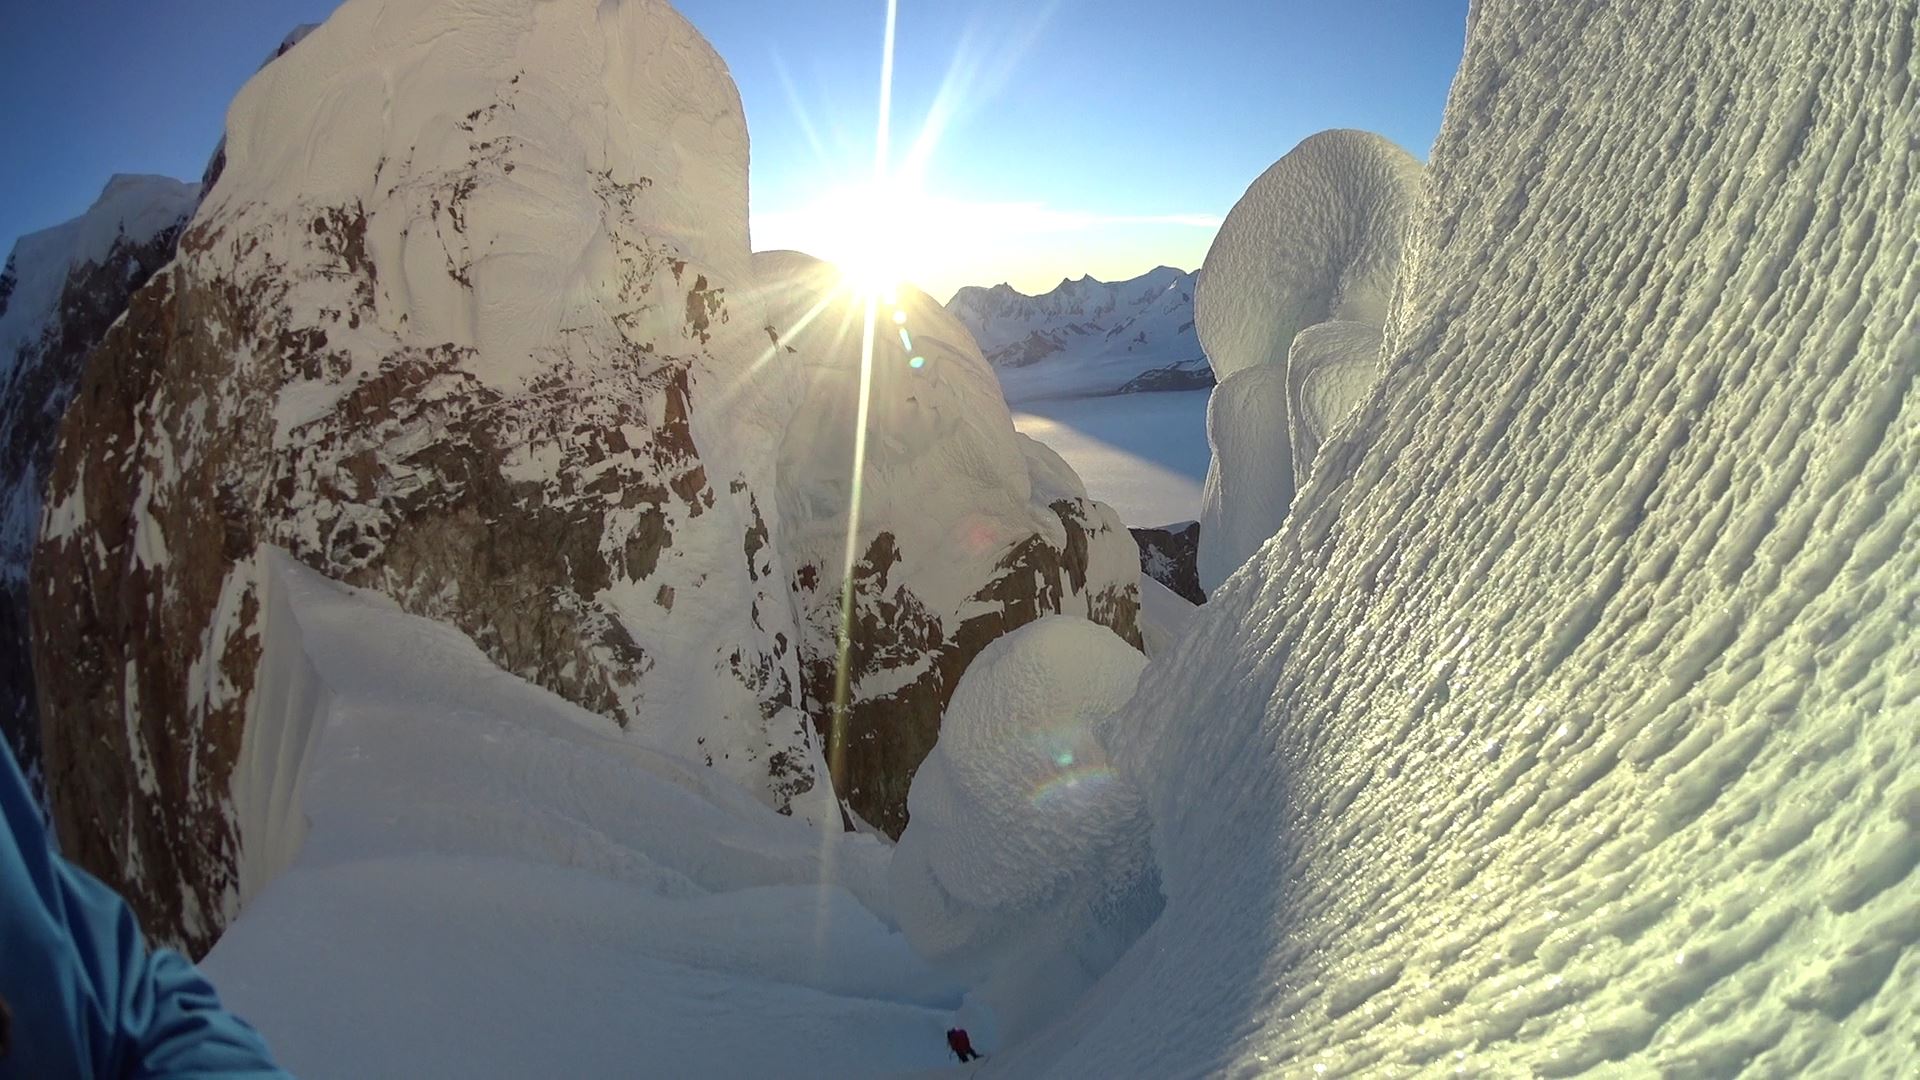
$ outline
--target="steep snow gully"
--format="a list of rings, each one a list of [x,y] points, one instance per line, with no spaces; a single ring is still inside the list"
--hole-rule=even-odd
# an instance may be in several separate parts
[[[744,235],[744,130],[719,61],[656,0],[459,6],[495,66],[447,52],[429,0],[353,0],[310,40],[322,48],[244,91],[215,211],[87,363],[108,463],[63,433],[36,559],[123,594],[135,641],[68,682],[93,694],[48,753],[68,829],[106,815],[96,852],[182,936],[217,940],[206,965],[295,1068],[314,1075],[867,1074],[938,1069],[956,1016],[980,1036],[982,1076],[1901,1075],[1920,1039],[1920,392],[1920,13],[1909,0],[1756,4],[1739,0],[1481,0],[1393,277],[1334,275],[1365,302],[1299,314],[1202,276],[1202,341],[1266,342],[1219,387],[1261,379],[1273,408],[1305,410],[1318,449],[1282,523],[1180,624],[1151,617],[1152,657],[1068,615],[1005,630],[960,677],[899,845],[808,823],[822,753],[793,721],[798,670],[775,466],[790,385],[739,377],[768,341]],[[462,477],[571,514],[584,554],[614,552],[519,627],[519,593],[442,551],[407,547],[422,528],[489,508],[418,503],[455,466]],[[321,122],[394,83],[348,77],[382,27],[419,63],[405,133],[446,135],[451,173],[366,129],[339,143],[280,137],[274,107]],[[1004,432],[997,404],[984,445],[1026,480],[1005,513],[1029,518],[1083,490],[1056,454]],[[308,153],[322,189],[395,216],[354,226],[317,207],[279,215],[271,181]],[[220,392],[128,386],[142,342]],[[586,221],[571,251],[485,252],[549,235],[549,188]],[[43,706],[62,595],[36,574],[34,624]],[[1379,325],[1379,376],[1344,421],[1327,421]],[[615,154],[577,100],[634,105]],[[1291,462],[1299,428],[1256,429],[1258,452]],[[710,769],[685,744],[713,738],[743,757]],[[159,333],[196,304],[212,311],[196,338]],[[549,166],[579,152],[607,166],[591,183]],[[469,97],[508,96],[454,137]],[[1066,577],[1098,563],[1068,528]],[[618,492],[657,488],[652,526]],[[341,80],[325,102],[296,85],[303,74]],[[786,748],[805,769],[770,773],[759,761]],[[259,296],[224,290],[313,270]],[[593,447],[600,472],[552,474]],[[558,646],[620,624],[584,654]],[[542,326],[579,339],[547,354]],[[267,416],[243,441],[223,423]],[[635,637],[662,650],[627,666]],[[465,189],[459,218],[435,196]]]

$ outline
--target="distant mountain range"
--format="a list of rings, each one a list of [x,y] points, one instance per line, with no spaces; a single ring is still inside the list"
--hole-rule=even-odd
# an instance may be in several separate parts
[[[1006,285],[961,288],[945,307],[970,330],[999,377],[1009,402],[1158,390],[1196,389],[1211,386],[1215,380],[1194,332],[1193,299],[1197,274],[1163,266],[1123,282],[1105,283],[1089,276],[1064,280],[1048,293],[1032,297]]]

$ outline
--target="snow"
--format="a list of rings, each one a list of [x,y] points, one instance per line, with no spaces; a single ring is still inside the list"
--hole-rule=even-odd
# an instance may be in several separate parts
[[[1213,389],[1207,408],[1206,431],[1212,454],[1203,491],[1197,566],[1201,588],[1209,595],[1282,525],[1294,496],[1294,463],[1291,456],[1292,436],[1286,421],[1288,371],[1284,364],[1260,364],[1229,375]]]
[[[1169,655],[1189,630],[1199,608],[1151,576],[1143,574],[1141,586],[1142,602],[1142,623],[1148,657],[1157,658]]]
[[[1423,181],[1421,163],[1385,138],[1357,130],[1332,130],[1305,139],[1258,178],[1229,213],[1207,256],[1194,306],[1200,340],[1219,379],[1207,425],[1213,456],[1206,483],[1199,558],[1200,584],[1210,593],[1284,522],[1296,489],[1312,471],[1321,439],[1369,389],[1376,374],[1380,332]]]
[[[315,462],[314,476],[334,475],[357,441],[373,461],[371,490],[336,499],[310,480],[298,484],[270,534],[310,563],[332,559],[347,574],[405,541],[391,529],[423,451],[483,422],[503,459],[476,463],[530,486],[520,505],[565,514],[607,562],[607,585],[576,595],[573,582],[540,581],[555,624],[580,628],[580,647],[522,662],[524,670],[610,700],[636,740],[682,755],[711,754],[715,768],[805,818],[838,820],[822,757],[795,705],[797,627],[776,551],[741,558],[773,514],[775,457],[794,397],[782,371],[751,365],[767,344],[748,243],[745,115],[723,61],[663,2],[444,5],[411,0],[351,0],[250,80],[229,109],[224,167],[197,221],[248,243],[216,244],[181,261],[186,280],[261,283],[255,317],[299,335],[324,334],[328,370],[316,377],[257,371],[226,386],[265,385],[263,403],[224,394],[214,424],[270,406],[274,455]],[[400,598],[414,610],[498,624],[517,614],[490,610],[499,582],[454,566]],[[452,369],[406,394],[425,403],[378,427],[344,402],[401,363],[429,358]],[[686,433],[668,431],[664,389],[677,371],[686,371]],[[330,537],[359,533],[376,553],[338,560]],[[249,373],[267,348],[243,342],[235,367]],[[634,569],[626,550],[660,548]],[[413,531],[450,515],[411,519]]]
[[[263,571],[272,612],[264,623],[267,684],[239,787],[249,804],[278,810],[242,814],[250,856],[265,850],[259,830],[308,823],[289,865],[261,889],[203,963],[229,1005],[260,1027],[282,1062],[299,1076],[755,1075],[822,1076],[902,1071],[939,1065],[960,991],[924,965],[887,921],[886,846],[869,836],[820,832],[770,811],[705,768],[637,747],[606,721],[494,668],[471,642],[447,626],[403,614],[382,596],[337,585],[270,551]]]
[[[1129,526],[1151,527],[1200,517],[1202,485],[1208,466],[1205,421],[1208,391],[1194,390],[1025,402],[1012,421],[1022,433],[1049,446],[1078,474],[1092,497],[1110,505]]]
[[[1108,283],[1090,277],[1062,281],[1052,292],[1030,297],[1004,284],[990,288],[968,287],[959,290],[945,307],[973,334],[1012,403],[1113,393],[1144,372],[1179,364],[1197,372],[1204,360],[1194,329],[1194,274],[1163,266],[1130,280]]]
[[[1158,912],[1161,901],[1147,848],[1146,821],[1138,794],[1111,766],[1105,746],[1105,722],[1131,695],[1147,660],[1104,628],[1086,620],[1054,615],[998,639],[967,668],[944,717],[939,740],[915,776],[909,799],[911,819],[895,852],[888,875],[901,926],[915,949],[961,981],[978,986],[976,1001],[992,1010],[1000,1037],[1017,1037],[1059,1012],[1101,975]]]
[[[1306,139],[1257,178],[1221,224],[1196,286],[1194,313],[1199,340],[1219,379],[1262,364],[1284,364],[1293,338],[1301,329],[1330,319],[1382,324],[1393,292],[1402,243],[1422,189],[1421,163],[1389,140],[1368,132],[1342,129],[1322,132]]]
[[[1284,528],[1210,599],[1171,658],[1150,664],[1108,747],[1145,794],[1167,903],[1161,918],[1065,1019],[994,1055],[991,1071],[1010,1076],[1907,1075],[1920,1031],[1920,782],[1920,483],[1920,279],[1911,3],[1754,6],[1729,0],[1652,0],[1634,5],[1478,3],[1385,338],[1383,380],[1327,443]]]

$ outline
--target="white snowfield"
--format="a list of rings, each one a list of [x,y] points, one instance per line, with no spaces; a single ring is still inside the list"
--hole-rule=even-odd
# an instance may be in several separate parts
[[[993,1010],[999,1037],[1017,1037],[1064,1009],[1103,973],[1159,912],[1160,900],[1139,793],[1111,767],[1101,726],[1130,698],[1147,660],[1097,623],[1053,615],[996,640],[969,666],[945,714],[938,743],[915,776],[909,802],[912,818],[892,856],[889,878],[900,924],[917,951],[976,991],[980,1002]]]
[[[1920,1031],[1920,390],[1919,10],[1906,0],[1756,6],[1731,0],[1491,1],[1477,4],[1386,336],[1384,380],[1332,437],[1284,529],[1212,597],[1170,662],[1152,664],[1114,729],[1115,757],[1146,793],[1167,904],[1159,921],[1062,1022],[995,1056],[983,1074],[1083,1076],[1910,1076]]]
[[[256,894],[202,964],[230,1006],[261,1029],[281,1063],[301,1077],[838,1076],[895,1073],[939,1065],[960,992],[920,961],[886,919],[886,845],[871,836],[821,831],[775,813],[709,769],[639,747],[610,722],[497,669],[467,638],[445,625],[404,614],[382,596],[332,583],[277,552],[267,552],[263,709],[248,733],[236,804],[249,853],[281,852],[282,872]]]
[[[1345,129],[1322,132],[1304,140],[1258,178],[1229,213],[1207,256],[1194,301],[1198,336],[1221,383],[1209,411],[1208,432],[1214,455],[1203,493],[1199,583],[1210,592],[1276,531],[1315,460],[1312,450],[1365,393],[1377,371],[1379,339],[1423,181],[1423,166],[1404,150],[1377,134]]]

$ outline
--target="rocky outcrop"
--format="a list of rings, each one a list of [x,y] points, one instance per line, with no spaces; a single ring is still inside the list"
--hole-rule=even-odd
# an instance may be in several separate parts
[[[1203,604],[1207,598],[1200,586],[1197,567],[1200,527],[1197,521],[1154,528],[1129,528],[1140,551],[1140,561],[1143,574],[1159,582],[1178,595],[1194,604]]]
[[[268,617],[276,552],[461,629],[502,667],[618,722],[636,742],[709,766],[779,811],[838,828],[851,812],[898,831],[907,787],[961,670],[988,640],[1048,612],[1097,619],[1138,646],[1138,572],[1121,525],[1059,461],[1018,435],[975,345],[928,300],[913,301],[918,363],[889,351],[866,473],[850,486],[849,354],[811,342],[785,310],[793,288],[766,288],[747,246],[745,120],[723,65],[691,28],[656,0],[508,6],[445,23],[432,0],[352,0],[254,79],[231,108],[223,164],[172,265],[152,279],[93,353],[53,463],[30,607],[53,815],[70,854],[130,897],[153,936],[200,952],[235,912],[239,897],[250,841],[234,802],[287,806],[268,756],[242,756],[243,737],[283,683]],[[837,657],[852,491],[863,490],[844,690]],[[887,507],[887,491],[939,504],[933,514]],[[823,733],[834,733],[840,799],[829,781]]]
[[[91,360],[54,461],[31,605],[55,821],[71,855],[129,895],[153,934],[200,951],[236,905],[235,868],[242,845],[227,803],[258,676],[263,548],[278,545],[308,565],[462,628],[505,668],[618,720],[635,738],[712,765],[783,811],[834,819],[819,751],[803,710],[787,573],[770,541],[774,449],[786,411],[777,377],[741,380],[768,321],[738,286],[747,276],[744,119],[721,62],[680,18],[660,4],[542,5],[439,25],[430,2],[355,0],[249,84],[231,110],[225,167],[169,269],[142,290]],[[390,98],[381,71],[409,70],[412,90]]]
[[[89,210],[77,219],[20,239],[0,276],[0,731],[31,779],[40,780],[40,734],[28,628],[28,576],[47,475],[63,416],[77,386],[88,354],[127,307],[129,297],[172,257],[177,236],[197,201],[196,186],[156,176],[115,176]]]
[[[969,662],[991,641],[1046,614],[1070,612],[1104,624],[1136,648],[1140,646],[1138,572],[1131,544],[1113,511],[1091,499],[1059,457],[1016,433],[991,371],[967,330],[924,294],[903,288],[893,304],[877,299],[867,409],[859,407],[866,310],[831,267],[793,252],[755,256],[782,360],[796,369],[802,389],[779,456],[779,546],[790,569],[799,622],[804,706],[820,730],[830,733],[828,756],[839,791],[851,813],[897,837],[904,826],[910,780],[935,742],[944,710]],[[855,480],[856,432],[865,426],[864,464]],[[855,558],[850,578],[844,571],[851,527]],[[843,622],[847,632],[844,671],[839,656]]]
[[[1143,372],[1120,386],[1116,392],[1120,394],[1206,389],[1215,385],[1217,380],[1212,369],[1203,358],[1194,358]]]

